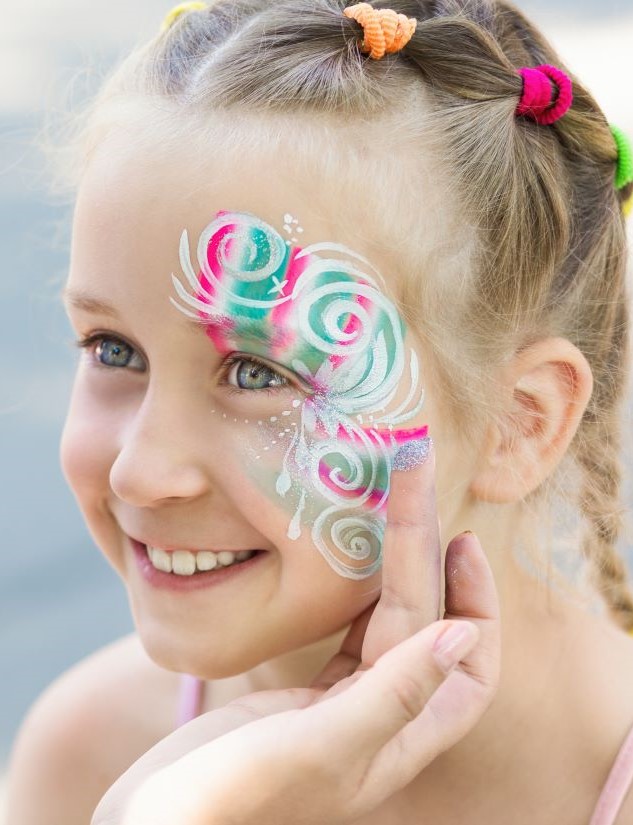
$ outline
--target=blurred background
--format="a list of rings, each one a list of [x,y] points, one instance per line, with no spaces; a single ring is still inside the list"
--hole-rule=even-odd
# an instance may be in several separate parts
[[[97,648],[133,629],[124,589],[92,543],[59,468],[58,447],[76,356],[59,298],[68,263],[70,208],[48,195],[45,162],[33,145],[49,113],[65,108],[68,97],[78,102],[98,85],[99,77],[136,42],[151,36],[172,4],[159,0],[112,1],[86,4],[85,0],[30,0],[24,3],[0,1],[0,249],[2,254],[0,350],[0,520],[4,547],[0,585],[0,651],[4,675],[0,685],[0,778],[22,717],[36,697],[58,675]],[[517,0],[517,5],[539,22],[573,71],[583,79],[600,102],[608,118],[633,135],[633,98],[630,81],[630,56],[633,52],[633,0]],[[0,820],[5,786],[0,779]]]

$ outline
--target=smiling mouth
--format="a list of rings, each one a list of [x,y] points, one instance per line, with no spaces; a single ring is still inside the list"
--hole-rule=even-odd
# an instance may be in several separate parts
[[[190,551],[178,550],[168,552],[159,548],[143,545],[148,558],[155,569],[165,573],[172,573],[179,576],[191,576],[199,573],[208,572],[238,565],[265,551],[259,550],[223,551]]]

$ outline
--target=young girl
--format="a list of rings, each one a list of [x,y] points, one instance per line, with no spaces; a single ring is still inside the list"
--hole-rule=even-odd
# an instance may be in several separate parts
[[[631,148],[531,24],[503,0],[399,0],[390,11],[326,0],[219,0],[177,7],[153,42],[129,57],[105,86],[82,125],[76,156],[77,198],[66,306],[82,351],[61,449],[63,469],[96,543],[124,581],[138,632],[100,651],[55,681],[31,710],[15,743],[10,774],[9,821],[14,825],[109,823],[441,823],[619,825],[633,821],[633,701],[633,601],[616,547],[621,529],[619,420],[629,364],[624,209],[633,188]],[[576,513],[565,568],[582,559],[605,609],[550,565],[569,511]]]

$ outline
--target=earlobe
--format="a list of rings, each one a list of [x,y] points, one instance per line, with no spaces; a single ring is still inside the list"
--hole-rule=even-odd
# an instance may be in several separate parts
[[[507,503],[519,501],[539,486],[554,470],[567,450],[577,430],[592,393],[593,379],[590,367],[584,355],[568,339],[551,338],[539,341],[519,351],[504,368],[500,376],[500,388],[506,399],[501,415],[489,428],[484,439],[476,474],[471,481],[470,491],[477,499],[497,503]]]

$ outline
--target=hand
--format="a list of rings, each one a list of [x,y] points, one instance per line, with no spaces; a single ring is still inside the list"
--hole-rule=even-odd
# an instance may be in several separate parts
[[[433,449],[426,463],[412,471],[393,472],[385,533],[382,589],[379,601],[355,620],[339,651],[309,688],[256,692],[191,721],[154,746],[113,785],[96,809],[91,825],[256,825],[323,825],[344,825],[369,812],[413,780],[439,754],[452,746],[472,729],[491,702],[498,682],[500,637],[498,600],[490,567],[475,535],[467,533],[455,537],[447,548],[444,621],[437,621],[441,576],[439,531],[435,506]],[[444,654],[436,641],[458,628],[464,633]]]

